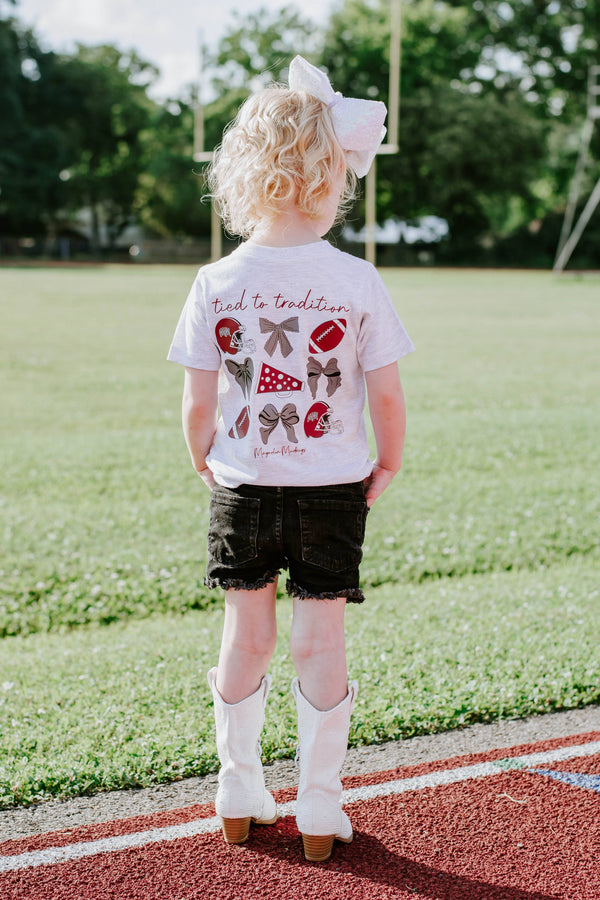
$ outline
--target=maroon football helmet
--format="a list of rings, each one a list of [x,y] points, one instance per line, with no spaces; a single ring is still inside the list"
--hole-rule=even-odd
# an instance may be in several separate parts
[[[254,353],[256,348],[253,340],[244,338],[245,326],[233,318],[228,317],[220,320],[217,324],[215,331],[217,342],[223,352],[234,355],[238,352],[242,350],[248,353]]]
[[[333,412],[330,406],[323,401],[316,401],[310,408],[304,420],[304,430],[307,437],[320,437],[326,433],[339,434],[343,433],[343,426],[341,420],[330,421]]]

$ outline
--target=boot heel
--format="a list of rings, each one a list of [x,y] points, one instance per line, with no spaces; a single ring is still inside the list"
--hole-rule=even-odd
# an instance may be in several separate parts
[[[305,859],[309,861],[319,862],[327,860],[331,856],[334,838],[334,835],[316,835],[318,836],[302,834]]]
[[[248,838],[251,820],[251,816],[240,818],[222,818],[222,827],[224,838],[227,843],[237,844],[242,843]]]

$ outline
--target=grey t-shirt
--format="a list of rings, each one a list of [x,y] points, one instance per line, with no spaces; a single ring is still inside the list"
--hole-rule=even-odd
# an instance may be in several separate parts
[[[364,420],[365,372],[389,365],[415,349],[374,266],[335,248],[326,241],[285,248],[266,247],[247,241],[228,256],[199,270],[177,325],[167,358],[188,367],[220,372],[219,389],[220,416],[214,442],[206,461],[219,484],[234,488],[241,484],[313,486],[360,481],[372,470]]]

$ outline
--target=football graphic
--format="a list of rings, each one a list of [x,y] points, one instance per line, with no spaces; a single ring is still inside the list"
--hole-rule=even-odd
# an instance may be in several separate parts
[[[255,352],[255,342],[250,339],[246,339],[242,336],[246,328],[242,324],[235,319],[228,317],[220,320],[216,325],[215,332],[218,345],[223,352],[234,355],[243,350],[249,353]]]
[[[346,319],[333,319],[323,323],[313,330],[309,340],[309,352],[314,353],[328,352],[338,345],[344,336],[346,329]]]
[[[322,436],[326,433],[339,434],[343,433],[343,427],[342,422],[338,420],[331,422],[331,416],[333,412],[330,406],[323,401],[316,401],[310,408],[304,420],[304,430],[307,437],[313,437],[318,438]]]
[[[234,424],[228,433],[229,438],[240,439],[245,437],[248,432],[250,421],[250,415],[249,417],[250,409],[248,405],[242,409]]]
[[[256,391],[257,394],[274,393],[288,393],[294,391],[303,391],[304,385],[301,380],[283,372],[270,365],[262,363]]]

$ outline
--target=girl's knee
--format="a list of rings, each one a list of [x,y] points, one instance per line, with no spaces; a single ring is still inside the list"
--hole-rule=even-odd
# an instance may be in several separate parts
[[[346,602],[339,597],[337,600],[294,600],[294,612],[290,637],[290,647],[292,658],[296,664],[318,655],[334,657],[345,652],[344,610]]]
[[[226,594],[223,644],[235,651],[251,657],[270,657],[274,651],[277,637],[277,626],[275,610],[275,585],[270,585],[257,592],[230,591]]]
[[[277,636],[276,627],[269,623],[260,623],[250,627],[231,630],[224,633],[223,640],[232,650],[238,653],[257,658],[264,657],[271,657],[275,648]]]
[[[333,657],[341,653],[345,653],[345,642],[343,630],[322,630],[317,627],[311,628],[298,627],[293,625],[290,636],[290,649],[293,662],[297,665],[318,656],[328,656]]]
[[[258,635],[243,636],[235,639],[232,643],[232,649],[239,653],[258,658],[269,658],[273,655],[276,641],[267,635],[260,634]]]

